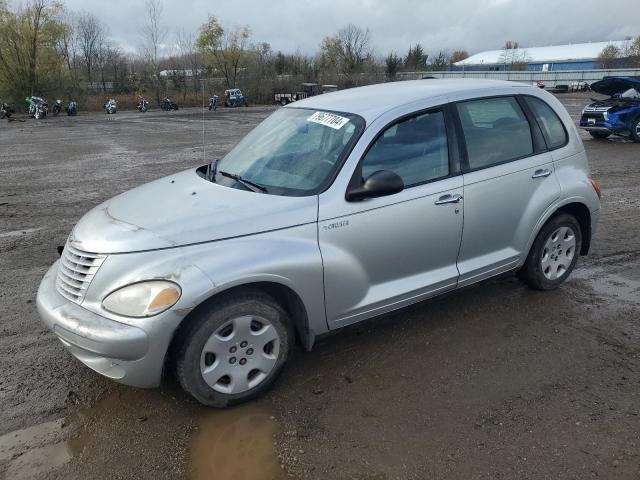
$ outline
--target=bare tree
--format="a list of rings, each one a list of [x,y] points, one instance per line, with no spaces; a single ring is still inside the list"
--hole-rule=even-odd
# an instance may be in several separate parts
[[[185,71],[185,84],[186,82],[187,71],[190,70],[191,76],[191,84],[195,91],[197,91],[199,84],[200,73],[202,69],[202,62],[196,46],[196,40],[195,36],[192,32],[188,32],[183,29],[177,32],[176,37],[176,43],[180,57],[182,69]],[[183,93],[183,97],[186,96],[186,84]]]
[[[504,64],[504,70],[522,70],[526,69],[527,59],[527,54],[525,49],[521,48],[519,42],[510,40],[505,43],[498,62]]]
[[[106,92],[106,79],[105,74],[110,63],[113,59],[115,48],[111,41],[107,39],[103,32],[98,38],[96,42],[96,50],[95,65],[99,73],[100,83],[101,83],[103,92]]]
[[[88,82],[92,85],[95,64],[96,66],[99,45],[104,36],[104,29],[98,18],[94,15],[85,11],[77,18],[77,34],[78,48],[86,69]]]
[[[321,50],[320,61],[325,65],[335,70],[346,78],[346,83],[349,85],[357,84],[356,75],[362,72],[366,63],[372,59],[372,49],[370,43],[370,33],[368,29],[364,29],[353,24],[349,24],[338,31],[336,35],[332,37],[326,37],[321,44]]]
[[[152,70],[156,96],[156,100],[160,105],[160,78],[158,65],[159,55],[159,51],[168,33],[168,28],[161,23],[163,8],[159,0],[149,0],[145,3],[147,16],[142,32],[146,57],[150,61]]]

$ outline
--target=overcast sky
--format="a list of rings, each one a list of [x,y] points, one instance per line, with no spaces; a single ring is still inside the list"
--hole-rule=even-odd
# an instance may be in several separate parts
[[[236,0],[223,2],[208,0],[164,0],[164,23],[170,28],[167,43],[171,43],[176,31],[182,29],[194,31],[213,13],[226,25],[247,25],[252,29],[252,41],[269,42],[275,51],[314,53],[323,37],[333,33],[341,26],[351,23],[370,29],[372,44],[377,54],[384,55],[393,50],[403,54],[410,44],[421,43],[427,51],[465,49],[471,54],[484,50],[500,48],[506,40],[514,40],[527,47],[594,41],[619,40],[640,35],[640,8],[638,0],[618,0],[611,2],[588,0],[384,0]],[[131,52],[141,44],[139,32],[145,13],[144,0],[64,0],[69,9],[76,11],[87,10],[100,17],[108,26],[114,40]]]

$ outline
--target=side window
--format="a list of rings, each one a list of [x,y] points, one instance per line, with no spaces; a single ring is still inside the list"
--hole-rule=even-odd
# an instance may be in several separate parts
[[[552,149],[564,146],[568,140],[566,132],[562,122],[558,116],[548,104],[542,100],[538,98],[530,96],[526,96],[526,101],[533,113],[542,131],[548,148]]]
[[[389,170],[394,172],[402,178],[406,186],[411,186],[449,175],[449,163],[448,148],[444,117],[442,111],[434,111],[405,119],[392,125],[385,130],[368,151],[362,162],[362,175],[365,180],[373,173],[380,170]]]
[[[474,169],[487,167],[530,155],[534,152],[531,130],[527,118],[514,97],[497,97],[492,98],[460,102],[456,104],[462,126],[468,154],[469,168]]]

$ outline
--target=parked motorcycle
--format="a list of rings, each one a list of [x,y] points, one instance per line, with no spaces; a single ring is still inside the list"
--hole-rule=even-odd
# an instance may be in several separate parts
[[[48,103],[44,99],[40,97],[33,96],[26,99],[29,106],[29,116],[36,119],[40,119],[45,117],[48,113]]]
[[[73,116],[77,115],[77,102],[70,100],[67,105],[65,110],[66,110],[68,116]]]
[[[208,106],[209,111],[215,111],[217,107],[218,99],[219,98],[217,95],[213,95],[210,99],[209,104],[209,108]]]
[[[145,112],[147,111],[149,106],[149,102],[141,96],[139,96],[140,100],[137,105],[137,107],[140,112]]]
[[[117,103],[115,99],[109,99],[104,105],[107,114],[115,114],[117,110]]]
[[[63,103],[61,99],[57,99],[54,104],[52,108],[52,112],[54,117],[56,117],[62,110]]]
[[[3,103],[0,109],[0,119],[4,119],[5,118],[9,119],[14,112],[15,114],[15,110],[6,103]]]
[[[170,99],[168,98],[164,98],[161,104],[161,109],[166,111],[173,110],[178,110],[178,105]]]

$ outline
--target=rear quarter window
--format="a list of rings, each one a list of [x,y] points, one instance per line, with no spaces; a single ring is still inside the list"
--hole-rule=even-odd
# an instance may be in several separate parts
[[[564,146],[568,141],[567,133],[561,120],[552,108],[544,101],[536,97],[526,96],[525,98],[539,125],[545,139],[548,149],[554,149]]]

